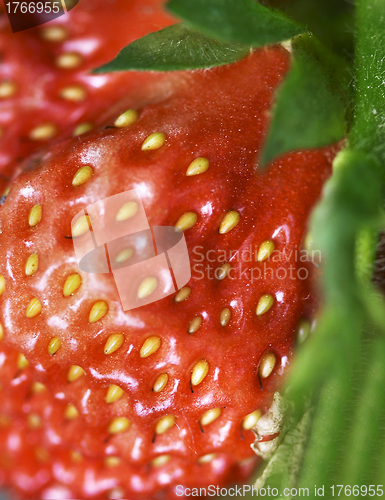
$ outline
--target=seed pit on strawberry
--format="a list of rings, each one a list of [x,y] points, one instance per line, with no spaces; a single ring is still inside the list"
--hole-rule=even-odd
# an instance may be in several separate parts
[[[174,301],[177,303],[182,302],[187,299],[188,299],[191,293],[191,288],[186,286],[187,287],[182,287],[177,293],[174,298]]]
[[[61,343],[60,339],[56,337],[53,337],[50,341],[48,345],[48,353],[52,356],[56,354],[59,349],[60,349],[62,344]]]
[[[14,82],[10,81],[2,81],[4,82],[0,82],[0,99],[5,99],[11,97],[13,97],[16,93],[18,89],[16,84]]]
[[[61,89],[59,93],[60,97],[66,101],[71,101],[69,102],[77,103],[83,101],[87,98],[87,91],[83,86],[79,85],[71,85],[73,86],[68,86]]]
[[[258,370],[258,374],[261,379],[265,379],[271,375],[275,367],[277,361],[276,358],[275,354],[271,352],[268,352],[263,355],[259,364]]]
[[[140,350],[140,357],[142,358],[146,358],[152,355],[160,349],[162,342],[159,336],[152,336],[148,338],[147,338],[143,344]]]
[[[220,316],[220,323],[222,327],[226,327],[229,323],[231,319],[231,312],[230,308],[225,308],[221,311]]]
[[[28,216],[28,222],[30,227],[36,227],[39,223],[41,221],[42,213],[42,206],[39,204],[35,204],[31,209]]]
[[[114,384],[111,384],[108,389],[107,391],[106,398],[105,396],[106,403],[110,404],[116,401],[121,398],[124,393],[123,389],[122,389],[118,386]]]
[[[71,383],[76,381],[85,375],[83,368],[77,365],[72,365],[68,370],[67,378],[68,382],[72,382]]]
[[[256,316],[260,316],[266,313],[273,307],[274,303],[274,297],[270,294],[265,294],[259,299],[258,304],[256,310]]]
[[[118,128],[127,127],[131,126],[132,125],[137,122],[139,118],[139,114],[136,110],[130,109],[119,115],[119,116],[114,122],[114,126]]]
[[[156,150],[159,149],[165,144],[166,138],[165,134],[161,132],[155,132],[147,137],[142,144],[141,149],[144,151]]]
[[[29,138],[33,141],[48,141],[54,138],[58,133],[58,129],[56,125],[52,123],[47,123],[36,126],[29,133]]]
[[[83,60],[81,54],[74,52],[65,52],[57,57],[55,61],[55,65],[60,69],[69,70],[77,68],[82,64]]]
[[[201,326],[202,322],[202,318],[201,316],[197,316],[190,321],[188,328],[188,333],[191,334],[196,333]]]

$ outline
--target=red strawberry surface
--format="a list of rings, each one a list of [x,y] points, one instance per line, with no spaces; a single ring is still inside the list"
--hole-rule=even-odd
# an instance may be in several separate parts
[[[311,316],[314,309],[309,276],[313,265],[300,258],[308,214],[332,168],[333,148],[290,154],[276,161],[264,175],[254,163],[263,142],[274,92],[289,68],[289,53],[279,46],[257,50],[239,63],[210,70],[171,74],[148,103],[136,103],[137,120],[128,127],[104,129],[60,144],[31,165],[15,180],[0,212],[0,272],[5,282],[0,304],[0,318],[3,329],[0,380],[3,387],[1,453],[7,459],[0,476],[3,485],[12,486],[25,498],[177,498],[180,489],[245,481],[256,461],[249,445],[255,440],[250,427],[268,410],[292,358],[298,323]],[[82,210],[99,201],[134,188],[140,194],[150,226],[176,226],[185,231],[193,276],[184,288],[164,299],[124,312],[112,274],[91,274],[80,270],[75,257],[73,236],[80,241],[88,227],[71,231],[71,220]],[[36,395],[31,390],[33,382],[44,383],[46,390]],[[31,429],[31,412],[41,425]],[[131,259],[140,251],[134,247]]]
[[[126,45],[136,39],[174,23],[173,18],[162,9],[163,0],[117,0],[111,1],[93,0],[92,2],[82,1],[68,13],[46,24],[13,34],[4,9],[0,16],[0,173],[6,177],[10,176],[18,164],[31,153],[50,142],[77,135],[113,116],[131,102],[125,103],[124,97],[130,95],[133,100],[149,99],[153,84],[163,78],[158,74],[130,72],[102,75],[90,75],[89,71],[113,58]]]

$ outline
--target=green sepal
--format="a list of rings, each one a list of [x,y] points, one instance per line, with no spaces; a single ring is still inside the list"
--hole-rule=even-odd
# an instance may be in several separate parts
[[[266,8],[254,0],[171,0],[167,5],[169,10],[195,28],[209,36],[227,42],[234,42],[253,47],[275,44],[292,38],[302,33],[306,32],[306,28],[289,19],[281,12]]]
[[[249,48],[235,43],[223,43],[194,30],[182,22],[154,33],[144,36],[122,49],[115,59],[104,65],[93,70],[93,73],[101,73],[130,70],[145,71],[168,71],[201,69],[230,64],[246,56],[249,52]]]
[[[262,167],[277,157],[285,153],[297,150],[317,148],[335,143],[343,138],[347,132],[346,115],[350,97],[345,73],[338,68],[339,59],[330,56],[312,35],[302,35],[292,41],[292,65],[285,80],[278,90],[272,116],[270,128],[261,159]]]

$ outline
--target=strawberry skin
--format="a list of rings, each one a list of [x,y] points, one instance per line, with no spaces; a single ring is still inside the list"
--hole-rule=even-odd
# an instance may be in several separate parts
[[[150,73],[127,72],[98,76],[89,74],[90,70],[110,60],[127,44],[153,31],[160,30],[176,21],[162,9],[163,0],[116,0],[109,2],[94,0],[90,2],[82,2],[65,15],[45,25],[16,33],[12,33],[6,14],[0,12],[0,48],[2,59],[0,70],[0,174],[10,177],[16,165],[34,151],[52,141],[58,141],[83,132],[77,126],[82,125],[91,128],[123,110],[125,106],[130,106],[132,100],[149,99],[152,85],[164,77]]]
[[[27,369],[29,380],[46,384],[46,401],[38,408],[42,423],[39,436],[22,442],[40,442],[51,457],[43,481],[33,481],[24,495],[45,498],[62,489],[63,498],[123,498],[178,498],[177,484],[190,488],[244,481],[256,462],[250,446],[254,436],[244,418],[252,413],[251,422],[268,410],[292,357],[298,321],[312,316],[314,307],[309,276],[312,264],[301,261],[295,252],[302,248],[308,215],[332,167],[333,148],[290,154],[276,161],[264,175],[254,165],[263,142],[274,91],[289,68],[289,55],[281,46],[258,50],[236,64],[210,70],[170,74],[147,104],[137,103],[137,121],[128,127],[107,129],[55,146],[15,180],[0,212],[0,272],[6,284],[0,302],[0,316],[6,348],[10,350],[15,374],[20,378]],[[192,277],[184,291],[125,313],[112,274],[88,274],[78,269],[71,236],[71,219],[86,206],[132,188],[139,191],[150,226],[177,226],[184,229],[192,267]],[[26,412],[22,393],[14,407],[6,407],[5,416],[20,423],[20,436],[24,436]],[[15,454],[14,465],[2,472],[3,483],[21,489],[13,479],[25,462]],[[115,351],[105,353],[107,339],[119,333],[121,344]],[[22,453],[32,470],[40,470],[27,447]],[[107,396],[112,384],[123,391],[114,402]],[[270,260],[257,260],[254,252],[273,250]],[[66,419],[62,405],[74,405],[74,418]],[[17,366],[17,351],[27,357],[29,367]],[[79,274],[70,292],[65,294],[68,277]],[[84,182],[74,187],[77,172],[84,166]],[[155,133],[156,147],[145,149],[146,139]],[[120,463],[113,470],[106,467],[113,459]],[[10,451],[6,435],[1,442]],[[11,376],[1,383],[12,386]]]

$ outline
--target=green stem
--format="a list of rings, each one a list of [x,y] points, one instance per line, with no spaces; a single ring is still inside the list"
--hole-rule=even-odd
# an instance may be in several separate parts
[[[383,163],[385,156],[385,32],[384,28],[385,22],[385,0],[356,0],[356,69],[355,92],[355,118],[350,137],[351,145],[370,154],[374,153],[379,161]]]

